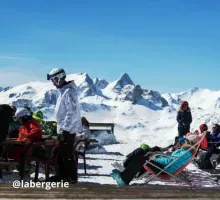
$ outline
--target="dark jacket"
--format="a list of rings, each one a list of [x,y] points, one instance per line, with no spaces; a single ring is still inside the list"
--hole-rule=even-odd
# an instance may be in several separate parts
[[[14,110],[10,106],[6,104],[2,104],[1,106],[0,104],[0,142],[5,140],[8,134],[9,129],[9,125],[12,120],[12,118],[14,114]]]
[[[20,127],[21,126],[18,122],[12,121],[9,126],[8,137],[9,138],[18,138],[18,135]]]
[[[189,128],[191,123],[192,123],[192,117],[190,108],[187,109],[189,110],[184,111],[181,109],[179,110],[177,114],[177,118],[176,118],[178,123],[178,127],[181,128]]]

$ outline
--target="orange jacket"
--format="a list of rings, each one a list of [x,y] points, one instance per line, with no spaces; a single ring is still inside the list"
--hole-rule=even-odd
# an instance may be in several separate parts
[[[32,141],[38,140],[42,138],[42,130],[40,124],[37,120],[33,119],[32,119],[29,121],[24,125],[20,127],[19,132],[18,141],[24,141],[25,139],[25,138]]]

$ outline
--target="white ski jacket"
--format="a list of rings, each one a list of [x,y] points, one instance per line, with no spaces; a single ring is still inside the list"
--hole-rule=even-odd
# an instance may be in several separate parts
[[[77,89],[77,88],[74,82],[70,82],[61,88],[59,88],[60,94],[57,100],[56,106],[55,109],[55,114],[57,122],[57,133],[60,134],[64,131],[68,131],[72,134],[74,133],[78,133],[83,131],[82,127],[81,118],[78,100]]]

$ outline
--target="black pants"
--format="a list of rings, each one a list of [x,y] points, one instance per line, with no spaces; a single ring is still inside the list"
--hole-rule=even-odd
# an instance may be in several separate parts
[[[129,163],[126,169],[122,172],[121,173],[121,177],[124,182],[128,185],[130,185],[129,184],[138,172],[143,170],[143,166],[146,160],[147,160],[151,157],[153,153],[151,152],[150,152],[146,155],[139,155],[133,158]],[[155,167],[151,165],[148,165],[153,171],[157,172],[161,171]],[[159,167],[163,169],[163,165],[162,167],[159,163],[154,162],[156,161],[150,161],[154,164]]]
[[[178,136],[181,137],[185,136],[190,130],[190,127],[178,127]]]
[[[74,154],[74,149],[73,147],[75,138],[75,134],[71,134],[67,132],[66,132],[63,134],[64,138],[64,142],[61,143],[58,154],[58,166],[57,173],[58,179],[63,180],[69,178],[70,178],[75,181],[77,181],[77,160],[75,152]]]
[[[156,151],[160,152],[161,150],[161,148],[157,146],[155,146],[147,150],[144,150],[140,148],[135,149],[134,151],[127,155],[125,160],[123,164],[125,168],[127,167],[130,162],[130,160],[131,162],[133,158],[140,155],[144,155],[148,153],[149,152],[156,152]]]
[[[9,123],[4,120],[0,122],[0,142],[1,142],[5,141],[8,134],[9,128]]]

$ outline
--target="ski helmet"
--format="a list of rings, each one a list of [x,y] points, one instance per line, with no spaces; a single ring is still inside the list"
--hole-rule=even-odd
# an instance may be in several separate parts
[[[144,150],[146,150],[150,148],[149,145],[145,144],[141,144],[140,148]]]
[[[60,68],[56,68],[52,69],[49,73],[48,75],[47,73],[47,80],[51,80],[57,84],[58,85],[60,81],[61,78],[65,78],[66,77],[66,73],[65,73],[64,69]]]
[[[17,110],[15,114],[14,119],[17,120],[20,118],[24,117],[25,116],[31,116],[31,112],[27,109],[25,108],[21,108]]]
[[[182,137],[178,139],[178,142],[182,144],[184,144],[184,143],[186,139],[187,138]]]
[[[208,126],[205,124],[201,124],[200,127],[200,131],[202,132],[208,130]]]

